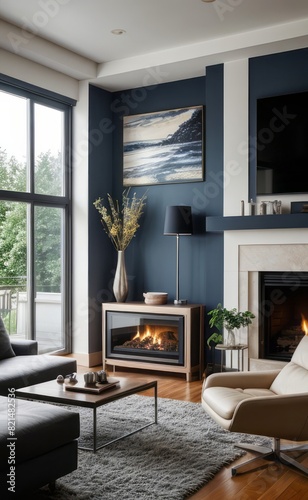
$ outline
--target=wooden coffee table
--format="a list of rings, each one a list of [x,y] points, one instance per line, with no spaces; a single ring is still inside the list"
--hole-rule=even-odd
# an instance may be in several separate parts
[[[16,390],[16,397],[20,398],[66,405],[89,408],[93,410],[93,448],[84,447],[79,448],[95,452],[100,449],[137,432],[153,424],[157,424],[157,381],[151,381],[121,377],[113,378],[108,378],[109,383],[118,380],[119,384],[115,387],[109,389],[99,394],[95,394],[69,390],[66,389],[64,384],[58,384],[55,380],[26,387]],[[140,427],[134,431],[123,435],[100,446],[97,446],[97,418],[96,411],[99,407],[137,393],[148,390],[149,389],[154,389],[154,420]],[[77,375],[78,380],[83,380],[83,374]]]

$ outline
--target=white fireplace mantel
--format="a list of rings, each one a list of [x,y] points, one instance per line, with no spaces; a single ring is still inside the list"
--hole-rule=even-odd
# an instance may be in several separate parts
[[[259,329],[258,315],[259,311],[259,272],[266,271],[303,272],[308,271],[308,229],[277,229],[269,231],[265,230],[245,231],[224,231],[224,306],[228,308],[236,308],[240,310],[249,310],[254,313],[256,317],[249,329],[249,335],[246,330],[239,340],[244,343],[248,343],[247,362],[251,370],[275,368],[286,364],[279,361],[271,361],[259,359],[258,335]]]

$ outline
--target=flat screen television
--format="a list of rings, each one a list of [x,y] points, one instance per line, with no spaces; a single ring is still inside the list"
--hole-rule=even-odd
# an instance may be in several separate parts
[[[257,195],[267,194],[308,193],[308,92],[297,93],[263,98],[257,100],[257,139],[256,143],[257,153]]]

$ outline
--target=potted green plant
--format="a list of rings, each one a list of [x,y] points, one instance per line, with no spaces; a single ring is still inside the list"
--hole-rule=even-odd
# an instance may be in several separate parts
[[[252,323],[252,319],[255,318],[255,315],[249,311],[240,312],[235,308],[229,310],[225,308],[223,308],[221,304],[218,304],[216,308],[208,312],[208,314],[210,317],[209,323],[210,327],[215,327],[219,330],[222,339],[222,331],[224,327],[228,331],[227,344],[230,345],[235,345],[235,340],[234,329],[236,329],[247,326]],[[215,339],[210,337],[208,341]]]

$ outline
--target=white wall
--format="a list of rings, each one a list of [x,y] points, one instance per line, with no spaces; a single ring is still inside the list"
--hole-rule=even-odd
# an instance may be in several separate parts
[[[240,215],[240,206],[241,200],[248,201],[248,87],[248,59],[243,59],[235,62],[226,63],[224,67],[224,175],[225,181],[224,188],[224,216],[236,215]],[[224,232],[224,307],[229,308],[238,308],[238,300],[237,257],[232,246],[228,251],[228,238],[230,233]],[[232,283],[231,291],[228,284]]]
[[[240,201],[248,199],[248,59],[242,59],[237,61],[226,63],[224,66],[224,189],[224,215],[240,215]]]
[[[88,353],[88,318],[89,313],[88,294],[88,118],[89,96],[89,86],[87,82],[80,82],[79,93],[79,100],[74,110],[73,119],[73,205],[73,236],[72,240],[73,254],[72,270],[73,288],[73,329],[72,348],[74,354],[84,354]],[[87,364],[87,359],[80,359],[82,363]]]

